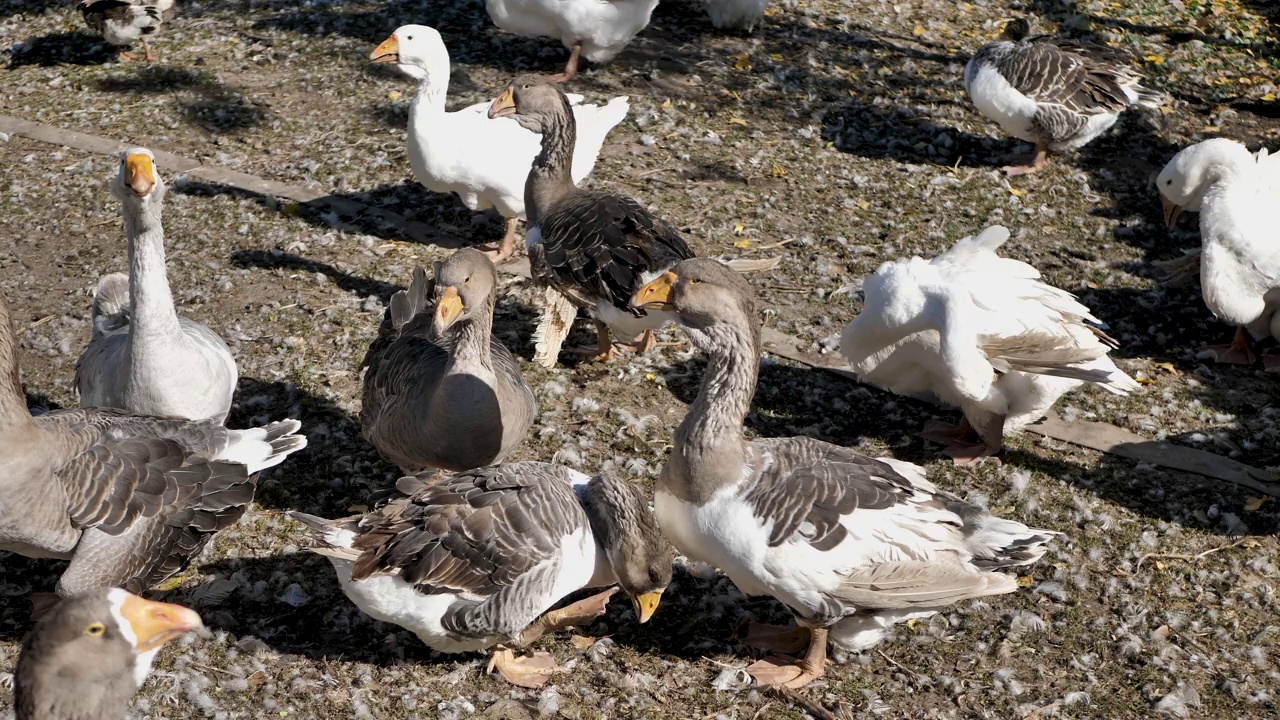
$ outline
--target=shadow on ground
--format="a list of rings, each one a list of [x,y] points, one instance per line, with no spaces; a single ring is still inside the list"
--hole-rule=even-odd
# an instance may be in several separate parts
[[[10,69],[26,66],[93,65],[101,65],[116,59],[117,52],[100,37],[81,30],[76,30],[30,38],[13,47],[8,64]],[[3,8],[11,6],[0,7],[0,16],[4,15]]]
[[[232,133],[253,129],[271,117],[267,106],[220,82],[213,74],[190,68],[149,64],[131,67],[127,73],[114,74],[95,81],[99,90],[110,93],[157,95],[173,95],[190,123],[200,126],[211,132]]]

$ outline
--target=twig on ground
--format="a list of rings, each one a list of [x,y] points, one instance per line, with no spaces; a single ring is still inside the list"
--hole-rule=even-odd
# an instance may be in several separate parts
[[[770,688],[766,691],[799,707],[818,720],[840,720],[842,719],[816,702],[789,688],[780,686]]]
[[[1196,561],[1216,552],[1237,547],[1251,539],[1246,537],[1231,543],[1218,546],[1194,555],[1177,554],[1149,553],[1144,555],[1139,558],[1135,566],[1135,571],[1141,568],[1143,562],[1149,559],[1177,559],[1192,562]]]
[[[1036,709],[1023,717],[1023,720],[1039,720],[1045,716],[1045,714],[1054,710],[1061,706],[1061,701],[1056,701]]]
[[[894,660],[881,650],[877,649],[878,654],[891,665],[916,677],[920,677],[920,674]]]

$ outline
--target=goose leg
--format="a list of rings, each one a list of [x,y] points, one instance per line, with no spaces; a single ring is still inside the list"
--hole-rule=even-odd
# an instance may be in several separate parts
[[[956,465],[965,465],[977,463],[998,453],[1003,446],[993,447],[987,444],[966,417],[962,419],[959,425],[954,425],[940,421],[929,421],[919,435],[926,439],[946,446],[941,452],[952,459]]]
[[[534,642],[546,634],[558,632],[570,626],[581,626],[589,624],[606,613],[609,600],[618,589],[616,586],[605,591],[543,614],[540,618],[522,632],[518,639],[519,646],[526,646]]]
[[[658,346],[655,333],[652,329],[647,329],[642,334],[639,339],[629,343],[615,342],[612,345],[613,350],[640,353],[650,352]]]
[[[780,656],[769,656],[747,667],[747,672],[755,678],[758,685],[763,688],[778,687],[799,688],[823,676],[826,663],[826,648],[828,637],[828,628],[818,627],[810,629],[810,639],[808,649],[803,659],[797,660]]]
[[[145,35],[140,39],[144,50],[144,60],[148,62],[154,61],[156,59],[150,48]]]
[[[552,79],[557,82],[568,82],[573,80],[577,74],[582,41],[579,41],[574,44],[569,58],[562,73],[552,76]]]
[[[1044,167],[1047,162],[1047,145],[1041,142],[1037,142],[1035,149],[1032,155],[1026,159],[1026,164],[1005,166],[1002,170],[1009,176],[1017,176],[1035,173]]]
[[[810,634],[808,629],[797,625],[783,626],[752,622],[747,625],[747,635],[740,640],[744,645],[774,653],[795,654],[804,650],[808,645]]]
[[[1210,352],[1218,363],[1250,365],[1254,363],[1257,358],[1251,347],[1249,335],[1244,327],[1238,327],[1231,343],[1223,345],[1214,345],[1202,347],[1201,352]]]
[[[117,57],[119,61],[126,62],[131,61],[135,59],[134,53],[121,49],[117,50]]]
[[[606,323],[598,319],[594,321],[597,334],[597,343],[595,347],[583,346],[568,349],[567,352],[575,355],[592,357],[597,360],[609,362],[613,356],[614,348],[611,338],[611,331]]]
[[[522,632],[516,640],[515,646],[525,647],[541,638],[544,634],[557,632],[571,626],[587,625],[606,612],[609,599],[618,590],[616,586],[605,591],[546,613]],[[500,645],[494,649],[487,668],[488,672],[498,671],[506,681],[521,687],[537,688],[549,681],[554,674],[567,672],[567,669],[557,665],[552,655],[542,651],[534,651],[529,655],[517,658],[511,648]]]
[[[486,254],[494,264],[500,264],[515,253],[515,237],[518,224],[518,218],[505,218],[505,234],[501,241],[496,243],[486,243],[475,246]]]
[[[542,651],[537,651],[528,656],[517,658],[512,650],[499,645],[494,651],[487,666],[487,672],[491,673],[496,670],[508,682],[517,686],[531,689],[540,687],[551,679],[553,675],[567,672],[567,669],[557,665],[552,655]]]

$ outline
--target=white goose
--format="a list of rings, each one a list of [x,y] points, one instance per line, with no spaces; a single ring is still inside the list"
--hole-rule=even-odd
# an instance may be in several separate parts
[[[964,420],[958,428],[943,428],[940,422],[927,429],[925,437],[948,445],[946,453],[960,463],[974,462],[1000,451],[1003,436],[1041,418],[1063,394],[1087,382],[1121,396],[1141,387],[1118,368],[1106,353],[1116,344],[1098,328],[1099,321],[1069,293],[1041,282],[1039,272],[1027,263],[1000,257],[996,251],[1010,235],[1006,228],[994,225],[975,237],[966,237],[931,262],[918,258],[887,262],[866,280],[864,310],[845,327],[840,349],[861,379],[896,393],[911,396],[931,395],[964,411]]]
[[[495,25],[504,31],[527,37],[547,37],[560,40],[571,53],[563,72],[554,78],[565,83],[576,77],[580,55],[593,62],[607,62],[620,53],[636,34],[646,27],[659,0],[486,0],[486,8]]]
[[[753,31],[755,27],[763,18],[769,0],[703,0],[703,4],[714,26],[723,29],[743,30],[749,33]]]
[[[137,414],[195,420],[211,418],[222,424],[229,412],[238,377],[237,366],[226,343],[207,327],[176,314],[166,274],[161,216],[166,186],[154,168],[154,154],[143,147],[122,152],[119,171],[111,183],[111,192],[123,205],[130,266],[129,275],[111,274],[100,279],[92,310],[93,326],[92,339],[78,361],[75,382],[82,406],[121,408]]]
[[[1280,338],[1280,283],[1280,229],[1271,216],[1280,201],[1280,162],[1264,150],[1253,156],[1241,143],[1222,138],[1207,140],[1184,149],[1172,158],[1156,179],[1168,225],[1171,229],[1184,209],[1199,210],[1201,236],[1200,271],[1203,299],[1217,318],[1237,326],[1236,336],[1231,344],[1206,347],[1219,362],[1252,364],[1256,358],[1250,346],[1249,337],[1262,338],[1269,336]],[[1264,366],[1269,370],[1280,370],[1280,356],[1264,356]]]
[[[525,216],[525,184],[530,168],[541,147],[540,137],[509,118],[488,119],[488,103],[479,103],[454,112],[446,112],[450,67],[449,53],[437,30],[423,25],[402,25],[369,55],[374,63],[394,63],[401,72],[421,83],[410,109],[407,148],[410,164],[417,180],[434,193],[455,193],[471,211],[494,209],[506,219],[506,234],[499,245],[486,247],[495,263],[513,254],[517,222]],[[627,96],[614,97],[605,105],[582,104],[582,95],[570,95],[579,132],[574,150],[573,177],[579,183],[591,173],[609,132],[624,120],[630,108]]]

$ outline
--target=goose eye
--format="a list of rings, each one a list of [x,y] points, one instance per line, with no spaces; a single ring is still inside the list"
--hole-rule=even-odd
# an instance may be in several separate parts
[[[85,628],[85,634],[94,637],[100,637],[104,635],[105,631],[105,626],[101,623],[93,623]]]
[[[522,89],[528,89],[532,86],[530,84],[526,83],[527,84],[523,84]]]
[[[407,41],[411,41],[415,38],[412,36],[407,36],[406,39]]]
[[[471,276],[467,276],[464,280],[464,284],[469,284],[471,280]]]
[[[701,280],[697,279],[690,279],[689,283],[694,284],[701,284],[702,282]]]

